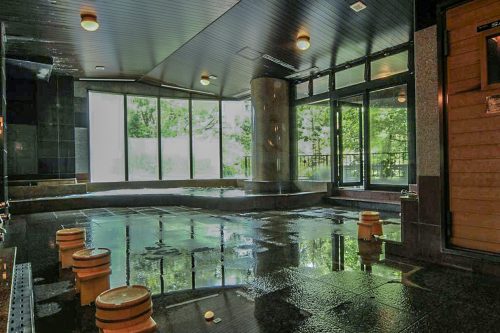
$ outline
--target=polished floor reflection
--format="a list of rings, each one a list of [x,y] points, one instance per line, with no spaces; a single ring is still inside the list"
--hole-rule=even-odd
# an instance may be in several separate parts
[[[32,262],[35,282],[37,332],[95,332],[93,307],[80,308],[72,291],[71,272],[58,270],[55,231],[61,227],[81,226],[87,230],[87,247],[109,247],[112,252],[111,287],[127,284],[144,284],[154,293],[155,315],[161,332],[383,332],[444,330],[453,331],[491,331],[500,320],[497,311],[500,299],[496,281],[461,272],[392,262],[384,258],[382,240],[368,242],[356,240],[358,211],[327,207],[314,207],[305,209],[243,213],[226,213],[181,207],[145,207],[141,208],[111,208],[34,214],[16,217],[11,224],[10,237],[6,245],[19,245],[19,261]],[[398,214],[383,215],[385,239],[400,241],[400,227]],[[206,324],[200,316],[205,309],[216,309],[216,313],[223,321],[219,324]],[[455,321],[438,317],[453,305],[457,305]],[[182,305],[178,303],[194,299],[200,300]],[[472,321],[471,315],[481,315]],[[456,325],[463,322],[463,329]]]

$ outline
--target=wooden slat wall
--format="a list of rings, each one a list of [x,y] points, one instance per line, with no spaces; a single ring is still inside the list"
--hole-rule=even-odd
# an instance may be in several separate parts
[[[496,253],[500,253],[500,115],[486,114],[486,96],[500,93],[499,89],[486,91],[481,91],[481,75],[479,41],[476,30],[478,23],[500,18],[500,0],[475,0],[447,11],[447,29],[449,33],[449,54],[447,60],[447,95],[449,167],[450,207],[452,214],[452,244],[461,247]]]

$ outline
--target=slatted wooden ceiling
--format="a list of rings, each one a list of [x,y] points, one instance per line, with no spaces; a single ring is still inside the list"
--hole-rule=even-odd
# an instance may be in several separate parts
[[[251,78],[262,74],[283,77],[293,72],[262,58],[252,61],[236,54],[245,47],[270,55],[301,69],[316,66],[323,69],[409,41],[412,28],[412,0],[365,0],[368,8],[356,14],[348,6],[355,1],[337,0],[199,0],[183,1],[153,0],[92,1],[59,0],[54,4],[46,0],[29,0],[21,2],[14,0],[3,0],[0,5],[0,19],[6,21],[8,35],[44,39],[31,42],[10,38],[10,53],[35,53],[55,56],[56,68],[72,73],[75,77],[94,76],[132,77],[144,80],[170,83],[227,96],[248,89]],[[84,32],[79,26],[79,13],[86,6],[95,9],[101,28],[95,33]],[[312,47],[303,53],[295,48],[294,41],[301,30],[311,35]],[[207,87],[200,86],[199,78],[202,73],[215,74],[220,78]],[[106,72],[95,71],[95,65],[106,65]]]

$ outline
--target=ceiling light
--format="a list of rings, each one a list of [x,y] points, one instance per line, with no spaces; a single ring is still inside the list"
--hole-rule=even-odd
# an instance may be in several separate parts
[[[202,75],[200,81],[201,84],[205,86],[209,85],[210,83],[210,79],[208,75]]]
[[[296,43],[297,48],[301,50],[307,50],[310,46],[310,37],[305,35],[298,37]]]
[[[98,70],[105,70],[105,66],[95,66],[95,69]]]
[[[212,74],[208,76],[210,78],[208,79],[215,80],[218,78],[216,75],[212,75]]]
[[[359,12],[367,7],[362,1],[358,1],[350,5],[350,8],[356,12]]]
[[[84,30],[89,31],[95,31],[99,28],[99,24],[97,21],[96,15],[92,14],[82,14],[81,17],[81,25]]]
[[[406,97],[406,93],[403,91],[401,91],[398,96],[397,98],[398,102],[403,103],[405,103],[407,98]]]

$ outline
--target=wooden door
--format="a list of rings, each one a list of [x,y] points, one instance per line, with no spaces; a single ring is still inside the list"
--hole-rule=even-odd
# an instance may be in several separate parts
[[[485,67],[490,66],[490,73],[497,66],[494,62],[499,53],[488,53],[487,44],[491,46],[491,37],[498,41],[498,49],[500,53],[500,27],[496,26],[500,19],[500,0],[476,0],[448,10],[446,16],[446,27],[448,31],[448,45],[446,87],[446,105],[448,132],[448,152],[450,207],[451,213],[451,244],[458,247],[496,253],[500,253],[500,112],[490,112],[500,108],[500,83],[495,83],[496,72],[490,75],[490,81],[485,77],[489,74]],[[489,54],[489,62],[484,58]]]

